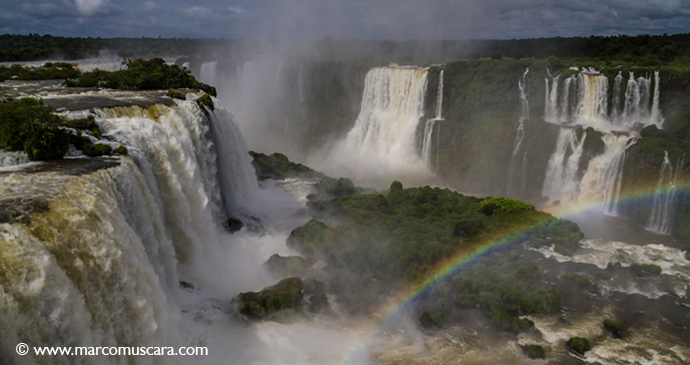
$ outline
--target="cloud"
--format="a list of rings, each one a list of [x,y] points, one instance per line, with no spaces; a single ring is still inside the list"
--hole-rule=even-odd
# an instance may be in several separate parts
[[[239,14],[240,14],[244,13],[244,9],[238,6],[231,6],[227,9],[234,13]]]
[[[149,12],[151,12],[160,9],[160,6],[154,2],[152,1],[147,1],[143,3],[143,10]]]
[[[216,17],[216,14],[209,8],[198,6],[192,6],[183,10],[183,13],[192,18],[197,19],[210,19]]]
[[[90,17],[96,15],[106,15],[111,12],[111,8],[110,4],[108,0],[75,0],[76,7],[80,15],[86,17]]]

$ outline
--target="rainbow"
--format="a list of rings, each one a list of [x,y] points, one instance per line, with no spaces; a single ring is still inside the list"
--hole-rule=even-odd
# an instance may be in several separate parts
[[[348,351],[338,363],[347,364],[354,364],[358,362],[353,359],[354,354],[366,352],[365,345],[378,331],[398,318],[409,308],[416,298],[438,283],[444,280],[461,269],[470,265],[480,257],[513,243],[521,235],[544,222],[538,222],[537,224],[526,227],[502,238],[493,240],[478,246],[467,249],[461,249],[451,257],[439,263],[421,280],[403,287],[376,312],[381,314],[366,322],[358,331],[364,335],[358,338],[358,342],[345,347]],[[601,204],[593,203],[576,205],[568,205],[547,210],[551,213],[561,218],[566,218],[570,216],[596,211],[601,211]],[[615,204],[631,203],[637,200],[650,199],[654,197],[656,190],[650,189],[645,191],[632,194],[624,194]],[[676,187],[684,194],[690,194],[690,183]]]

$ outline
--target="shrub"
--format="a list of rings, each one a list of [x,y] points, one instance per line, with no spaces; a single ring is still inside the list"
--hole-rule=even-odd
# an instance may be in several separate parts
[[[64,128],[65,119],[53,113],[53,108],[43,105],[42,99],[23,98],[18,101],[12,100],[0,104],[0,148],[11,151],[18,151],[23,150],[31,160],[49,160],[62,158],[69,146],[70,133]]]
[[[566,346],[575,352],[579,354],[584,356],[585,352],[590,350],[591,346],[590,342],[587,338],[577,337],[572,337],[566,342]]]
[[[586,277],[577,273],[572,272],[568,272],[563,275],[563,279],[570,281],[583,288],[588,286],[591,285],[591,281]]]
[[[611,275],[609,272],[605,271],[598,271],[595,275],[596,278],[603,280],[607,280],[611,279]]]
[[[122,145],[121,145],[115,149],[114,152],[118,154],[126,156],[127,154],[128,156],[128,150],[126,146]]]
[[[83,150],[82,150],[84,154],[90,157],[97,157],[111,154],[112,150],[112,146],[105,144],[99,143],[94,145],[85,145]]]
[[[606,319],[603,322],[603,324],[604,328],[608,331],[615,337],[619,338],[623,329],[623,327],[622,323],[614,320]]]
[[[531,359],[544,359],[545,357],[545,352],[542,346],[538,345],[535,345],[529,344],[522,347],[524,355]]]
[[[635,271],[639,273],[648,273],[657,275],[662,273],[661,272],[662,270],[660,266],[652,264],[640,264],[634,263],[629,267],[634,271]]]
[[[185,94],[184,94],[179,91],[175,89],[172,88],[168,90],[168,96],[172,98],[183,100],[187,99],[186,98]]]

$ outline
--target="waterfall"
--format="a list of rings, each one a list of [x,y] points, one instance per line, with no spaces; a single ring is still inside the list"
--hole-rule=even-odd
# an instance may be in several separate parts
[[[657,69],[654,74],[654,92],[653,96],[652,107],[650,115],[650,122],[656,125],[661,130],[664,120],[661,114],[659,107],[660,87],[660,83],[659,72]]]
[[[199,81],[207,84],[211,85],[215,84],[216,80],[216,76],[217,60],[212,62],[207,62],[202,64],[200,74]]]
[[[608,80],[605,76],[593,73],[589,72],[580,72],[578,80],[579,88],[578,103],[576,109],[576,117],[581,123],[585,122],[597,122],[603,120],[607,117],[607,102]]]
[[[120,165],[89,172],[74,173],[60,169],[29,173],[0,174],[0,197],[19,202],[8,207],[23,212],[16,221],[0,222],[0,263],[4,273],[0,278],[3,299],[0,303],[0,332],[5,343],[25,342],[31,346],[186,346],[191,340],[179,331],[189,326],[181,322],[181,309],[190,304],[180,300],[179,281],[192,282],[196,287],[235,291],[227,282],[240,272],[258,278],[260,274],[235,263],[218,220],[226,214],[237,215],[254,212],[244,210],[258,185],[244,141],[229,112],[214,100],[215,110],[206,116],[194,100],[194,94],[188,94],[188,101],[176,100],[174,106],[161,105],[95,108],[96,122],[103,131],[106,143],[127,145],[129,157],[109,158]],[[41,358],[15,358],[15,351],[1,350],[16,363],[42,363]],[[103,358],[73,357],[74,362],[101,365]],[[113,363],[139,363],[137,359],[112,357]],[[78,159],[72,163],[98,163],[96,159]],[[159,363],[176,363],[183,360],[170,357]]]
[[[527,76],[529,71],[529,67],[519,79],[518,84],[519,95],[521,102],[521,116],[518,121],[511,160],[509,167],[508,182],[506,192],[510,193],[512,189],[512,186],[516,156],[520,150],[525,134],[524,123],[529,120],[529,110],[527,82]],[[554,84],[557,84],[558,76],[554,80]],[[523,165],[524,163],[524,157],[523,159]]]
[[[605,214],[617,215],[617,203],[619,199],[622,180],[623,166],[625,159],[625,152],[628,147],[635,143],[636,140],[629,136],[622,135],[618,136],[611,134],[606,134],[602,137],[605,144],[605,149],[604,153],[590,160],[589,164],[580,184],[580,194],[578,200],[581,203],[587,203],[600,205]]]
[[[422,153],[422,158],[426,165],[431,169],[432,163],[432,139],[434,127],[436,123],[437,119],[432,119],[427,121],[425,126]]]
[[[677,161],[676,168],[674,173],[667,151],[665,151],[664,159],[661,166],[660,175],[655,192],[652,210],[647,225],[647,229],[663,234],[671,234],[672,230],[673,218],[676,202],[677,204],[677,181],[682,172],[682,167],[684,163],[684,155]]]
[[[622,89],[623,77],[620,71],[614,79],[614,85],[612,99],[612,103],[611,118],[616,124],[620,124],[621,110],[622,104],[621,106]]]
[[[552,77],[551,85],[549,88],[549,82],[548,78],[544,80],[546,85],[545,94],[545,120],[556,124],[559,120],[558,115],[558,82],[560,75],[556,75],[558,76]],[[567,86],[565,86],[566,91],[567,93]]]
[[[527,170],[526,172],[527,166],[527,151],[525,151],[523,157],[521,171],[521,191],[526,191],[527,187]]]
[[[353,128],[348,134],[344,143],[347,150],[368,159],[378,158],[387,163],[400,166],[414,165],[423,162],[420,158],[415,147],[415,137],[419,121],[424,113],[424,100],[427,83],[427,69],[395,67],[373,68],[366,75],[360,113]],[[432,128],[428,130],[430,137]]]
[[[444,70],[441,70],[439,76],[439,82],[437,92],[436,114],[435,119],[440,120],[442,120],[442,112],[443,92],[444,74]]]
[[[578,142],[576,132],[573,128],[561,128],[559,134],[555,150],[548,162],[546,175],[542,192],[542,196],[547,197],[549,204],[558,201],[563,203],[572,201],[577,198],[580,190],[579,170],[579,161],[582,153],[584,141],[586,137],[586,133],[584,133]]]
[[[607,132],[615,130],[629,130],[635,128],[642,128],[651,124],[655,124],[661,128],[664,121],[658,106],[660,90],[658,70],[654,75],[654,88],[652,93],[652,78],[648,76],[635,77],[634,73],[630,72],[626,83],[621,72],[614,78],[610,109],[608,99],[609,79],[592,68],[587,68],[564,80],[561,98],[558,97],[558,76],[546,79],[545,112],[544,117],[546,121],[557,124],[570,124],[586,126],[591,126],[600,131]]]

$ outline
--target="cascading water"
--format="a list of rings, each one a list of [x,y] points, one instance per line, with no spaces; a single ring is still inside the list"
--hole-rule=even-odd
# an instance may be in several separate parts
[[[443,84],[443,77],[444,71],[441,69],[439,76],[439,83],[437,91],[436,110],[435,118],[427,120],[424,131],[424,135],[422,143],[422,158],[426,165],[431,169],[433,164],[433,137],[435,126],[438,125],[436,132],[437,137],[436,150],[436,159],[435,170],[438,170],[438,165],[439,133],[440,125],[435,122],[443,120],[442,115]]]
[[[217,60],[212,62],[207,62],[202,64],[200,74],[200,82],[212,85],[216,83],[216,76]]]
[[[528,67],[519,80],[518,85],[519,95],[521,102],[521,116],[519,119],[516,129],[516,137],[514,141],[514,145],[510,163],[507,187],[506,192],[510,193],[512,189],[516,155],[517,155],[520,150],[525,134],[524,123],[529,120],[529,108],[527,82],[527,76],[529,71]],[[522,174],[525,169],[526,151],[523,160],[523,165],[521,171]],[[521,176],[521,182],[525,177]],[[555,80],[556,83],[557,78]]]
[[[658,108],[660,89],[658,70],[654,75],[654,81],[648,76],[636,77],[631,71],[624,89],[624,77],[620,72],[614,79],[610,111],[608,103],[608,92],[609,82],[606,77],[595,70],[591,69],[584,69],[576,75],[572,75],[563,82],[561,99],[558,98],[559,86],[558,80],[560,75],[546,79],[545,114],[545,120],[552,123],[561,124],[576,124],[593,127],[598,130],[606,132],[614,130],[629,130],[654,124],[661,128],[664,120]],[[654,84],[654,94],[650,91]]]
[[[442,115],[443,92],[444,76],[444,70],[441,70],[439,76],[439,81],[437,93],[437,99],[436,114],[435,119],[438,120],[443,120]]]
[[[562,203],[573,201],[577,198],[580,190],[579,167],[580,158],[582,154],[586,134],[584,132],[579,142],[575,130],[571,128],[561,128],[559,134],[555,150],[548,163],[547,170],[542,193],[542,196],[547,197],[549,204],[559,201]]]
[[[119,165],[79,175],[57,171],[26,173],[16,172],[0,174],[0,197],[5,200],[29,202],[11,206],[30,207],[17,221],[0,222],[0,264],[3,268],[0,280],[2,290],[0,330],[4,344],[24,342],[32,345],[69,346],[188,346],[180,333],[180,297],[179,280],[189,282],[200,288],[226,288],[233,275],[255,271],[252,276],[266,280],[259,268],[263,258],[256,258],[251,270],[231,263],[230,246],[221,244],[225,239],[216,216],[223,212],[223,200],[230,215],[242,214],[246,196],[258,187],[246,147],[228,112],[218,103],[208,119],[194,101],[189,98],[174,106],[154,105],[143,108],[138,106],[96,109],[96,121],[107,137],[127,146],[130,158],[118,158]],[[19,359],[13,349],[0,348],[2,355],[17,363],[43,363],[51,358],[26,356]],[[113,363],[150,363],[145,357],[111,357]],[[98,365],[106,360],[99,357],[72,357],[70,361]],[[185,359],[169,357],[155,363],[179,363]],[[237,293],[238,287],[232,287],[228,293]],[[256,283],[239,289],[251,289]]]
[[[627,148],[634,144],[636,140],[629,136],[623,135],[617,136],[610,134],[606,134],[602,137],[605,144],[605,150],[603,154],[596,157],[591,160],[580,184],[580,194],[578,198],[578,203],[585,203],[596,204],[602,207],[603,212],[607,214],[614,215],[618,215],[617,205],[620,195],[620,191],[622,180],[623,166],[625,159],[625,152]]]
[[[399,67],[372,68],[366,75],[360,113],[353,128],[348,134],[339,149],[344,149],[343,154],[353,155],[359,159],[376,160],[389,167],[410,167],[423,165],[423,161],[420,157],[415,146],[415,139],[418,123],[424,112],[424,101],[427,83],[427,69]],[[432,128],[428,128],[428,136],[429,143]]]
[[[646,228],[652,231],[663,234],[671,234],[673,226],[673,218],[676,202],[677,204],[677,181],[682,172],[685,155],[677,161],[675,173],[668,156],[668,152],[665,151],[664,159],[661,167],[659,180],[655,192],[653,205],[649,220]]]

